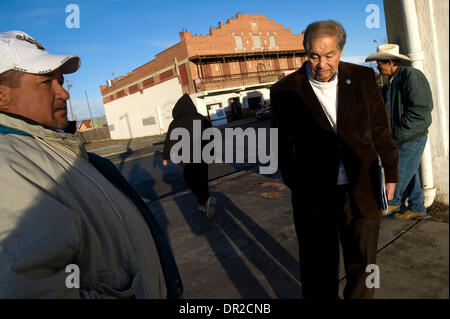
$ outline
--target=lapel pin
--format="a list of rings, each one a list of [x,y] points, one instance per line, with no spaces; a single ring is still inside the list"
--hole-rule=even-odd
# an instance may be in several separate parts
[[[349,79],[347,79],[346,82],[347,84],[351,84],[351,80]]]

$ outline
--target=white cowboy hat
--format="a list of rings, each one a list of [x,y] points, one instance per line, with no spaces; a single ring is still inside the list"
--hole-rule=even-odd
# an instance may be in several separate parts
[[[367,62],[371,61],[386,60],[398,60],[398,59],[402,60],[411,61],[411,59],[405,55],[399,53],[399,46],[395,44],[382,44],[377,47],[377,52],[370,55],[364,60]]]
[[[42,74],[49,73],[59,68],[63,74],[74,73],[80,66],[80,60],[78,56],[72,55],[54,55],[46,51],[42,45],[26,33],[19,31],[0,32],[0,74],[10,70],[14,70],[34,74]]]

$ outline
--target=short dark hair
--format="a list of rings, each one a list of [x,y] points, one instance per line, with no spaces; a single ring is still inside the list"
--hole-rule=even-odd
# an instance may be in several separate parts
[[[19,71],[14,70],[10,70],[0,74],[0,85],[4,85],[11,88],[18,88],[20,85],[20,80],[24,73]]]
[[[318,37],[331,36],[335,36],[337,41],[337,45],[340,51],[342,51],[344,46],[346,42],[346,32],[341,24],[333,20],[327,20],[321,21],[314,22],[308,25],[304,33],[303,45],[307,53],[310,49],[310,43],[312,39]]]

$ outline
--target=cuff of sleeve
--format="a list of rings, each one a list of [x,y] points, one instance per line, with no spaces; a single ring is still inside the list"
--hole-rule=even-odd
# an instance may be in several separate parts
[[[399,181],[398,173],[397,171],[393,172],[388,172],[390,171],[385,170],[385,182],[388,183],[398,183]]]

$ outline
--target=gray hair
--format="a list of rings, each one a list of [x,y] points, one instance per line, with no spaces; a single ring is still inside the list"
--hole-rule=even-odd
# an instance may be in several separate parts
[[[346,32],[341,24],[333,20],[326,20],[324,21],[320,21],[314,22],[308,25],[304,33],[303,45],[306,52],[309,52],[312,39],[320,37],[329,36],[336,36],[337,45],[340,51],[342,51],[346,42]]]

